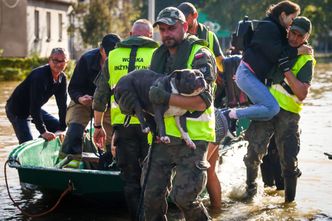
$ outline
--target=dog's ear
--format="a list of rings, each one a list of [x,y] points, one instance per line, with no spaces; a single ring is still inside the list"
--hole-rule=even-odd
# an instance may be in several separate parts
[[[179,80],[181,77],[181,73],[184,71],[180,70],[174,70],[171,74],[171,78],[176,78],[174,79]]]
[[[194,72],[196,76],[203,76],[204,77],[203,73],[198,69],[193,69],[192,71]]]

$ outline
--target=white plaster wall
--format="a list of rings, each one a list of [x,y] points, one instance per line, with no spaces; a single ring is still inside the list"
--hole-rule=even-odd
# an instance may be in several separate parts
[[[64,47],[69,53],[68,37],[67,30],[69,23],[68,16],[68,12],[69,4],[60,4],[56,2],[48,1],[28,0],[27,13],[27,34],[28,54],[33,54],[35,53],[46,58],[50,53],[53,47]],[[39,39],[36,41],[35,32],[35,10],[39,10]],[[51,37],[49,40],[47,37],[47,22],[46,15],[49,11],[51,15]],[[59,39],[59,22],[58,15],[60,12],[62,15],[62,39]]]

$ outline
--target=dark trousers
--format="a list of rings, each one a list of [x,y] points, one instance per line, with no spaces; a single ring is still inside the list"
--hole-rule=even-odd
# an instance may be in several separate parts
[[[121,171],[121,176],[124,182],[124,190],[126,202],[131,216],[131,220],[137,220],[137,211],[141,193],[141,185],[140,181],[142,170],[142,165],[143,161],[147,155],[149,147],[147,138],[147,134],[143,133],[139,124],[135,125],[130,125],[126,127],[119,125],[114,126],[115,137],[114,140],[114,144],[116,147],[116,155],[117,165]]]
[[[6,114],[14,129],[17,138],[20,144],[33,139],[30,126],[31,119],[30,117],[26,118],[21,118],[13,114],[6,106]],[[52,132],[56,132],[58,129],[60,124],[58,119],[54,117],[43,109],[41,109],[41,115],[45,125],[48,131]]]
[[[284,189],[284,182],[281,169],[279,153],[278,152],[275,141],[275,137],[273,136],[270,141],[270,143],[268,147],[268,154],[262,158],[263,163],[260,165],[262,176],[262,178],[265,186],[269,186],[271,187],[275,185],[276,186],[278,190],[280,190]]]

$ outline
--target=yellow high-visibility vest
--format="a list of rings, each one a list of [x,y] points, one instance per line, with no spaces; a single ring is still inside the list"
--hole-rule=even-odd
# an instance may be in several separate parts
[[[130,57],[131,48],[126,48],[117,48],[111,51],[108,56],[108,68],[110,76],[108,83],[110,88],[114,88],[118,81],[122,77],[128,73],[128,69]],[[151,48],[143,47],[138,49],[136,54],[135,69],[148,69],[150,65],[152,56],[156,48]],[[122,114],[118,105],[115,101],[114,96],[111,96],[111,109],[110,107],[111,115],[111,124],[114,125],[119,124],[123,125],[126,116]],[[141,124],[136,117],[131,117],[130,124]]]
[[[286,89],[285,90],[281,84],[274,84],[268,89],[275,98],[282,109],[295,113],[300,113],[303,107],[303,102],[298,99],[296,95],[288,93]],[[317,64],[316,63],[316,62],[312,55],[303,55],[299,56],[296,62],[292,68],[291,67],[291,72],[297,77],[298,74],[302,67],[309,61],[313,61],[313,65]],[[286,79],[284,83],[288,84]]]
[[[189,135],[192,140],[202,140],[210,142],[215,142],[215,121],[214,108],[212,104],[209,108],[204,111],[200,117],[196,118],[187,118],[186,121]],[[174,117],[165,117],[164,119],[166,130],[166,134],[172,136],[177,137],[181,137],[181,134],[176,124]],[[204,46],[196,44],[194,44],[187,62],[187,68],[192,70],[192,63],[194,59],[195,54]]]

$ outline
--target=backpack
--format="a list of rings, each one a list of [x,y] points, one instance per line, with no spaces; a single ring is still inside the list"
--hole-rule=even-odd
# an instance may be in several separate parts
[[[249,20],[248,16],[246,16],[242,19],[244,20],[239,21],[235,32],[232,35],[232,39],[231,43],[234,48],[241,51],[245,51],[248,46],[249,46],[251,41],[256,27],[259,22],[263,22],[259,20]]]

